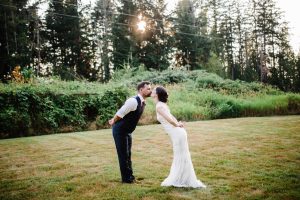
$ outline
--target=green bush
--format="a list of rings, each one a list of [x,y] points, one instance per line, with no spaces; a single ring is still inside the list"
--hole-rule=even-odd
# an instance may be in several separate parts
[[[142,69],[122,69],[124,70],[117,71],[114,75],[112,81],[113,82],[121,82],[129,86],[134,86],[138,83],[145,80],[149,81],[154,84],[159,84],[164,85],[169,84],[173,84],[185,82],[190,79],[195,79],[199,73],[196,71],[176,70],[170,70],[172,69],[161,71],[162,72],[156,71],[145,71]]]
[[[137,83],[144,80],[148,80],[154,84],[164,85],[173,84],[178,84],[183,83],[187,88],[199,90],[211,89],[215,91],[220,92],[227,95],[246,95],[253,93],[263,93],[275,95],[279,94],[283,94],[283,92],[269,85],[265,85],[260,83],[255,82],[249,83],[244,81],[224,79],[217,74],[209,73],[204,70],[196,70],[192,71],[182,70],[177,69],[171,70],[172,69],[161,71],[146,71],[143,69],[134,68],[132,69],[124,69],[116,72],[113,77],[110,83],[119,83],[131,87],[135,87]]]
[[[184,119],[185,120],[208,119],[213,119],[231,117],[236,117],[240,116],[241,112],[241,107],[235,98],[218,93],[212,90],[195,91],[191,90],[181,90],[179,93],[177,88],[177,91],[171,90],[170,93],[170,101],[169,103],[171,108],[175,115]],[[179,111],[183,109],[185,110],[185,114],[181,111]]]
[[[128,96],[128,90],[127,90],[123,88],[117,88],[114,90],[106,91],[102,97],[101,96],[100,102],[98,108],[99,119],[97,121],[97,125],[101,126],[105,126],[106,123],[107,125],[108,120],[113,117],[117,110],[119,108],[122,106]]]
[[[0,137],[2,138],[24,136],[45,134],[59,132],[85,130],[87,129],[89,124],[97,119],[97,128],[104,127],[107,125],[107,121],[122,104],[128,95],[128,90],[123,88],[113,88],[104,92],[103,94],[94,94],[95,90],[90,90],[89,93],[80,93],[83,91],[74,89],[73,94],[69,91],[64,94],[58,94],[56,88],[41,89],[42,84],[38,86],[24,84],[23,87],[13,87],[0,92]],[[79,86],[82,87],[77,83],[75,84]]]
[[[155,84],[165,85],[170,95],[168,103],[173,114],[180,120],[190,121],[195,120],[250,116],[258,116],[292,114],[300,114],[300,94],[285,93],[273,87],[259,83],[248,83],[238,80],[234,81],[222,78],[218,75],[209,73],[203,70],[188,71],[184,70],[146,71],[142,69],[125,69],[115,73],[112,81],[106,84],[72,81],[62,81],[54,76],[50,79],[36,78],[32,83],[22,84],[13,83],[7,84],[0,84],[0,138],[47,134],[59,132],[67,132],[83,130],[92,130],[109,127],[107,122],[124,102],[128,96],[136,93],[135,87],[137,83],[143,80],[148,80]],[[140,122],[144,124],[156,123],[154,102],[149,98],[144,116]]]

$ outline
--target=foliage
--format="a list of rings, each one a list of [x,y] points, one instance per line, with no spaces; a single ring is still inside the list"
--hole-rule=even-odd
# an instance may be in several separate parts
[[[22,66],[26,66],[30,65],[33,61],[32,47],[32,39],[28,36],[32,33],[28,28],[28,26],[31,22],[33,17],[32,14],[36,11],[34,7],[28,13],[28,10],[24,8],[28,2],[27,0],[13,0],[1,0],[0,13],[0,25],[1,23],[0,32],[0,80],[3,81],[7,79],[7,75],[11,74],[15,66],[19,65]],[[14,7],[17,5],[19,7]]]
[[[38,135],[48,133],[82,130],[87,129],[89,124],[97,120],[97,128],[105,127],[109,118],[113,116],[112,112],[118,109],[125,100],[128,95],[128,91],[123,88],[112,88],[108,91],[95,93],[91,90],[83,90],[83,87],[87,84],[75,82],[74,84],[68,84],[61,81],[60,83],[51,87],[44,85],[23,84],[22,86],[12,84],[12,88],[1,88],[0,97],[0,128],[1,138],[8,137],[13,137],[33,135]],[[58,84],[66,84],[65,88],[56,88]],[[67,88],[71,91],[64,93],[62,91]],[[94,86],[91,85],[85,89],[89,89]]]
[[[128,96],[136,94],[135,88],[137,83],[143,80],[149,80],[156,85],[164,85],[170,94],[168,103],[173,114],[181,120],[191,121],[195,120],[225,118],[232,117],[295,114],[300,114],[300,94],[285,93],[273,87],[259,83],[248,83],[243,81],[224,79],[217,75],[201,70],[188,71],[184,70],[146,71],[142,67],[138,69],[124,69],[115,73],[112,81],[106,84],[72,81],[62,81],[58,78],[37,78],[35,82],[21,84],[13,82],[9,84],[0,84],[0,128],[1,137],[13,137],[44,134],[49,133],[96,129],[108,127],[107,121],[112,117]],[[149,124],[156,123],[154,102],[149,100],[140,124]]]
[[[136,49],[135,42],[133,39],[133,34],[130,30],[130,26],[134,26],[134,17],[133,17],[137,10],[137,6],[135,2],[133,1],[129,1],[123,0],[121,1],[123,5],[124,6],[117,7],[118,11],[122,13],[127,13],[128,15],[116,15],[112,24],[112,41],[113,45],[112,45],[114,50],[113,53],[113,59],[114,69],[118,70],[119,69],[126,63],[130,63],[131,66],[135,67],[136,63],[135,56],[130,56],[132,55],[132,51],[135,47]],[[125,24],[120,26],[119,23]]]
[[[73,80],[78,77],[83,77],[90,80],[90,74],[93,71],[90,65],[92,52],[86,50],[90,49],[90,43],[88,35],[89,31],[85,29],[86,34],[82,31],[88,26],[84,17],[83,10],[78,8],[80,2],[72,0],[68,3],[61,0],[56,1],[50,1],[45,21],[46,30],[43,30],[41,34],[47,45],[44,45],[43,51],[46,52],[43,59],[45,63],[52,63],[53,69],[52,74],[60,76],[66,80]],[[64,17],[67,16],[65,15],[74,17]]]
[[[21,67],[20,66],[16,66],[12,72],[12,77],[14,81],[18,82],[22,82],[23,78],[21,72],[20,73]]]
[[[11,77],[12,77],[12,81],[16,82],[17,83],[28,83],[33,81],[33,77],[34,77],[33,73],[33,69],[28,67],[24,67],[22,70],[20,66],[16,66],[12,72]]]
[[[256,82],[249,83],[244,81],[237,80],[233,81],[229,79],[224,79],[216,74],[208,72],[204,70],[195,70],[191,71],[174,69],[175,70],[170,69],[159,72],[155,71],[146,71],[142,68],[138,69],[125,69],[117,71],[113,76],[111,82],[119,82],[125,85],[131,86],[135,86],[139,81],[147,80],[154,84],[166,85],[171,84],[184,83],[186,88],[191,88],[199,90],[207,89],[211,89],[225,94],[244,94],[252,92],[256,92],[272,94],[279,94],[283,93],[274,87],[260,83]]]
[[[202,8],[198,18],[196,15],[196,10],[200,8],[196,5],[200,2],[196,3],[191,0],[179,0],[176,10],[176,16],[174,20],[175,45],[173,45],[177,48],[176,55],[176,64],[179,66],[187,66],[187,68],[192,70],[200,68],[200,64],[206,64],[209,58],[210,54],[210,42],[208,38],[208,34],[207,29],[208,25],[207,20],[207,10]]]
[[[128,91],[127,91],[123,88],[119,87],[112,91],[106,91],[102,97],[101,96],[99,107],[97,108],[99,116],[99,120],[98,118],[97,123],[99,126],[107,125],[107,121],[114,116],[115,113],[117,109],[121,107],[128,96]]]
[[[0,80],[5,82],[15,66],[32,66],[35,74],[48,76],[55,75],[67,80],[75,80],[82,79],[94,81],[108,82],[115,71],[121,69],[125,64],[137,69],[142,63],[147,70],[155,69],[160,71],[170,68],[203,69],[234,80],[238,79],[250,82],[255,81],[272,84],[285,91],[300,91],[299,60],[289,43],[289,30],[281,11],[275,0],[244,0],[248,3],[232,0],[203,0],[199,1],[189,0],[179,0],[177,6],[169,13],[165,0],[152,1],[144,0],[135,1],[121,0],[116,2],[107,0],[96,0],[94,5],[88,5],[75,0],[54,0],[47,1],[47,10],[45,15],[38,15],[40,2],[3,0],[0,9],[0,44]],[[140,20],[146,23],[145,31],[141,31],[136,28]]]
[[[214,73],[224,78],[226,77],[225,72],[224,68],[223,70],[223,65],[220,59],[215,53],[211,53],[210,56],[210,57],[207,62],[204,66],[203,68],[206,70],[208,71],[206,72]]]

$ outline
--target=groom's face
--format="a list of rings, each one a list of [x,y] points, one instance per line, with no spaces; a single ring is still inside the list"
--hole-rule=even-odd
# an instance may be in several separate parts
[[[144,85],[144,87],[140,89],[140,93],[145,97],[150,97],[151,95],[151,91],[152,93],[151,89],[151,85],[150,84],[148,85]]]

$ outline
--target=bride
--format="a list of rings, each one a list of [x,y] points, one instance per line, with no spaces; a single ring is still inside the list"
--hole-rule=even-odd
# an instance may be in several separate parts
[[[184,128],[182,122],[178,122],[176,118],[171,114],[169,109],[166,103],[168,98],[168,95],[164,87],[159,86],[153,90],[151,95],[155,101],[156,105],[157,120],[161,123],[171,139],[173,147],[173,160],[169,176],[161,183],[161,186],[189,187],[196,188],[207,188],[201,181],[197,179],[193,166],[189,150],[187,138],[187,134]]]

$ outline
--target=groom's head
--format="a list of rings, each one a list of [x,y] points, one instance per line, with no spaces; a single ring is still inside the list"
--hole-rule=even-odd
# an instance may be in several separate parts
[[[144,81],[140,82],[137,86],[137,89],[138,93],[142,95],[144,97],[150,97],[152,91],[151,90],[151,83],[148,81]]]

